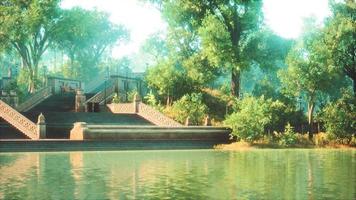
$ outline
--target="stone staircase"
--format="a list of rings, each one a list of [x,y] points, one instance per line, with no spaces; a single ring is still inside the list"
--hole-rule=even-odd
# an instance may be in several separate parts
[[[22,103],[16,107],[16,110],[20,112],[25,112],[29,110],[42,102],[48,98],[52,95],[51,87],[48,86],[41,89],[34,94],[32,95],[28,98]]]
[[[39,133],[38,135],[37,125],[31,121],[26,117],[7,104],[0,100],[0,117],[2,118],[29,138],[32,139],[39,139]]]
[[[49,112],[74,112],[75,108],[75,94],[73,93],[65,93],[63,94],[58,94],[52,95],[48,98],[47,98],[40,103],[28,110],[27,109],[27,113],[30,112],[44,112],[42,113]]]

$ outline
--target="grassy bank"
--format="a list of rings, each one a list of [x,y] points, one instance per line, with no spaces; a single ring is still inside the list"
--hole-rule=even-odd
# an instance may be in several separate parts
[[[327,134],[323,133],[319,133],[314,136],[312,141],[309,140],[307,135],[297,134],[296,140],[294,143],[290,144],[281,143],[278,139],[270,137],[266,137],[260,140],[252,142],[248,142],[242,141],[234,142],[230,144],[220,144],[213,147],[218,150],[246,150],[255,149],[272,148],[276,149],[293,148],[326,148],[352,149],[356,149],[355,138],[351,141],[347,141],[338,139],[331,139],[327,137]]]

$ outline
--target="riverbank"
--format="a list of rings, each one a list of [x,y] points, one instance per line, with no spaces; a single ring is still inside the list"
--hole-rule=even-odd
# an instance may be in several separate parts
[[[243,141],[239,141],[241,142],[234,142],[230,144],[219,144],[214,146],[214,149],[218,150],[239,151],[255,149],[267,149],[265,148],[275,149],[300,148],[315,149],[319,148],[326,149],[355,149],[356,151],[356,146],[341,144],[328,144],[324,145],[306,144],[297,144],[290,146],[286,146],[280,145],[276,143],[250,143]]]

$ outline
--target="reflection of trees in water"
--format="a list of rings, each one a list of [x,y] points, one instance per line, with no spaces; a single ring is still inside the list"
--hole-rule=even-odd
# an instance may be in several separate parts
[[[230,152],[208,151],[140,151],[118,152],[88,152],[40,153],[12,154],[10,159],[7,154],[0,155],[1,164],[0,197],[2,198],[57,199],[160,199],[167,197],[174,199],[186,198],[195,199],[262,199],[303,199],[324,197],[346,199],[351,199],[355,196],[356,164],[356,151],[345,152],[339,151],[315,150],[254,150],[252,151]]]

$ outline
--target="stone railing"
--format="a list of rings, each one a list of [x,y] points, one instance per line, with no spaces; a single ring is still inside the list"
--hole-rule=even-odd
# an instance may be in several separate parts
[[[115,113],[126,114],[130,114],[135,113],[135,108],[133,104],[131,103],[121,103],[117,104],[108,104],[107,106],[110,110],[111,112]]]
[[[52,92],[51,87],[47,86],[38,91],[34,94],[29,97],[29,98],[15,108],[20,112],[25,112],[29,110],[43,101],[52,95]]]
[[[93,80],[85,85],[85,89],[84,92],[86,93],[90,93],[97,88],[102,84],[104,83],[106,77],[104,76],[106,75],[100,75]]]
[[[138,105],[138,112],[137,114],[154,124],[160,126],[178,127],[182,126],[181,124],[166,116],[160,112],[150,106],[147,105],[141,102]]]
[[[94,103],[102,103],[104,100],[110,98],[108,97],[112,97],[115,92],[115,85],[113,84],[109,84],[111,85],[104,90],[99,92],[95,95],[86,101],[87,104],[89,102]]]
[[[108,104],[107,106],[110,110],[112,112],[118,114],[136,114],[142,117],[152,123],[158,126],[178,127],[183,126],[183,125],[166,116],[152,107],[145,104],[139,101],[135,101],[132,103],[128,103]]]
[[[28,119],[10,106],[4,102],[0,100],[0,117],[2,118],[19,130],[27,136],[32,139],[38,139],[39,137],[37,125]]]

